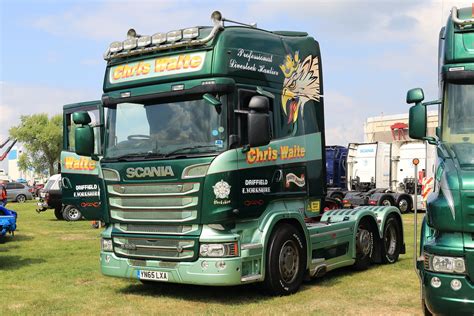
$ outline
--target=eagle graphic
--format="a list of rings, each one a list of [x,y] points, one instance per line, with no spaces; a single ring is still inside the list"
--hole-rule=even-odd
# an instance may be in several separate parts
[[[299,110],[308,100],[319,101],[320,97],[320,85],[319,64],[319,60],[317,56],[308,55],[302,62],[299,58],[299,52],[295,51],[294,57],[290,54],[286,56],[285,62],[280,67],[285,77],[283,84],[282,99],[282,107],[283,111],[288,118],[287,123],[290,124],[297,122]]]

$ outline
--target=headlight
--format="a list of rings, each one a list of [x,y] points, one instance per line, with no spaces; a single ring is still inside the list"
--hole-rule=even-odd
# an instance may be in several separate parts
[[[464,258],[460,257],[441,256],[424,253],[425,259],[428,264],[426,268],[431,271],[438,272],[447,273],[464,274],[466,271]]]
[[[101,241],[101,250],[104,251],[109,251],[109,252],[113,251],[113,246],[112,241],[113,240],[109,239],[102,238]]]
[[[230,243],[223,243],[201,244],[200,247],[200,256],[203,257],[235,257],[239,255],[238,243],[237,242],[234,242]]]

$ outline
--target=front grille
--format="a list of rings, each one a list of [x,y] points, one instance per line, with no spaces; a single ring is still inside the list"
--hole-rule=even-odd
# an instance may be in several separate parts
[[[119,224],[115,224],[115,228],[124,233],[147,233],[166,234],[170,234],[181,235],[189,233],[197,230],[199,225],[171,225],[149,224],[125,224],[121,223]]]
[[[107,188],[110,195],[109,202],[111,217],[121,221],[135,222],[139,221],[158,222],[185,222],[197,219],[197,209],[199,201],[198,197],[192,195],[199,192],[200,183],[179,183],[167,184],[147,183],[145,184],[120,184],[108,185]]]
[[[114,250],[117,255],[129,258],[137,258],[161,260],[186,259],[190,259],[194,257],[194,251],[195,241],[187,239],[158,239],[137,238],[117,237],[113,237]]]

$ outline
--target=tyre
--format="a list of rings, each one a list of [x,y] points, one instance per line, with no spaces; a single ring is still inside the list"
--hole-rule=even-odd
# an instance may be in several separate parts
[[[54,214],[57,219],[60,220],[64,220],[63,213],[63,212],[62,208],[55,208],[54,210]]]
[[[294,293],[298,290],[303,280],[306,268],[306,262],[307,258],[305,240],[303,234],[290,224],[281,224],[276,227],[272,233],[267,251],[266,270],[264,285],[268,292],[273,295],[286,295]]]
[[[63,218],[67,221],[76,221],[80,219],[81,219],[82,215],[78,208],[77,207],[72,205],[67,205],[69,206],[64,207],[63,214]]]
[[[392,206],[393,204],[393,202],[390,196],[384,195],[380,198],[380,199],[378,203],[378,205],[383,206]]]
[[[397,219],[393,216],[389,216],[385,224],[383,235],[383,261],[386,263],[395,263],[398,259],[401,251],[402,243],[402,229]]]
[[[359,223],[357,230],[355,241],[356,245],[356,259],[353,267],[357,270],[364,270],[368,268],[371,262],[371,257],[374,250],[374,237],[369,222],[366,220],[362,219]]]
[[[16,202],[20,203],[24,203],[26,200],[26,196],[22,194],[18,195],[16,198]]]
[[[412,208],[412,203],[411,198],[405,196],[401,196],[403,197],[400,197],[397,203],[397,206],[401,213],[406,213],[411,212]]]

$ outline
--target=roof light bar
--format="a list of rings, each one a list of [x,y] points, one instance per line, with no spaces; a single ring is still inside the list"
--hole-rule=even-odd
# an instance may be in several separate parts
[[[182,31],[180,30],[174,30],[176,31],[171,31],[167,33],[167,42],[172,43],[176,42],[182,39]]]
[[[140,47],[145,47],[151,44],[152,43],[152,39],[151,36],[141,36],[143,37],[139,37],[137,41],[137,47],[142,48]]]
[[[197,38],[199,35],[199,29],[196,27],[192,28],[184,29],[182,32],[183,39],[186,40]]]
[[[110,44],[109,49],[111,53],[115,53],[119,52],[123,50],[123,43],[119,41],[115,41]]]
[[[123,42],[123,46],[124,50],[129,50],[133,49],[137,47],[137,38],[130,38],[124,41]]]
[[[108,61],[113,58],[119,58],[153,52],[168,49],[183,47],[196,46],[203,45],[212,40],[220,30],[224,28],[223,24],[224,20],[220,12],[214,11],[211,17],[214,25],[210,33],[205,37],[199,39],[200,31],[198,27],[189,28],[182,30],[177,30],[166,33],[157,33],[152,36],[146,36],[138,35],[134,29],[130,29],[127,33],[127,39],[122,42],[113,42],[104,54],[104,59]]]
[[[153,45],[157,45],[165,43],[167,38],[165,33],[157,33],[152,36],[152,43]]]

